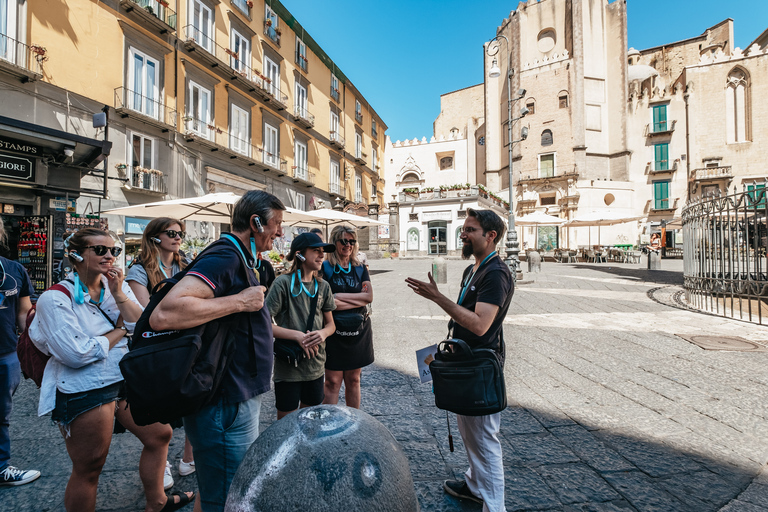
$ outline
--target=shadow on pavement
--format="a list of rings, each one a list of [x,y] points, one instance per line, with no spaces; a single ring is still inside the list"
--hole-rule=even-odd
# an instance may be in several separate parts
[[[650,270],[633,267],[614,265],[610,263],[588,265],[582,264],[573,264],[573,268],[586,269],[601,272],[617,276],[633,279],[637,281],[650,282],[661,284],[674,285],[683,285],[683,274],[681,271],[661,270]]]

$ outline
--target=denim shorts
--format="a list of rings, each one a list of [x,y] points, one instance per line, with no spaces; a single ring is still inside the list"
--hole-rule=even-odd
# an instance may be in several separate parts
[[[124,399],[125,395],[123,381],[102,388],[69,394],[63,393],[57,389],[55,407],[52,413],[52,420],[57,423],[63,426],[67,426],[78,416],[97,407]]]

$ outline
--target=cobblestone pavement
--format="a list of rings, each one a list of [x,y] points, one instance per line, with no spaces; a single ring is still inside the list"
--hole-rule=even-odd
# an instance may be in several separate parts
[[[768,328],[671,307],[652,299],[653,291],[682,284],[681,261],[663,261],[664,271],[649,272],[638,265],[545,263],[533,283],[518,287],[505,324],[507,359],[505,370],[510,407],[502,413],[501,439],[504,451],[507,511],[768,511],[768,475],[763,470],[768,458],[768,399],[767,353],[705,351],[675,335],[734,335],[762,343],[768,341]],[[444,495],[441,486],[445,478],[461,477],[467,461],[453,414],[450,420],[457,451],[450,453],[445,413],[435,409],[430,384],[420,384],[416,376],[414,351],[445,337],[447,317],[439,308],[412,293],[403,283],[406,276],[423,277],[431,267],[431,260],[371,261],[376,299],[374,309],[376,364],[363,371],[363,409],[387,426],[406,452],[423,511],[480,510],[479,506]],[[36,418],[37,390],[26,380],[17,393],[11,427],[14,465],[42,469],[42,479],[20,488],[0,488],[0,511],[62,510],[63,493],[71,466],[60,435],[47,418]],[[99,486],[98,510],[134,511],[144,509],[137,468],[140,445],[131,434],[116,435]],[[458,295],[460,274],[467,262],[448,260],[448,283],[439,287],[452,298]],[[263,429],[276,420],[272,394],[265,399],[261,417]],[[170,456],[177,462],[183,445],[183,431],[176,430]],[[174,466],[177,490],[195,489],[195,476],[180,478]]]

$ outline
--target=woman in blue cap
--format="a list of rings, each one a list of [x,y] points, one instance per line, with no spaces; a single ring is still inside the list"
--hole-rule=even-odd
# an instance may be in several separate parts
[[[325,339],[335,332],[332,312],[335,308],[334,298],[328,283],[316,277],[323,263],[325,253],[335,251],[335,245],[324,243],[315,233],[302,233],[293,240],[287,260],[292,263],[289,273],[279,276],[272,285],[266,299],[266,304],[276,324],[273,328],[276,344],[295,344],[301,348],[300,357],[291,362],[279,357],[275,358],[274,377],[277,418],[280,419],[300,407],[307,407],[321,404],[324,398],[325,348]]]

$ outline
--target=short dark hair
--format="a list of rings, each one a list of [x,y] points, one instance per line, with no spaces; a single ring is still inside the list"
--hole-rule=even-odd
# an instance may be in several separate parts
[[[506,227],[501,217],[491,210],[480,210],[469,208],[467,208],[467,216],[476,218],[482,229],[484,235],[489,231],[495,231],[497,234],[493,243],[497,245],[502,240],[506,230]]]
[[[310,230],[310,233],[320,234],[321,235],[323,234],[323,230],[319,228],[315,227]]]
[[[233,231],[238,232],[249,230],[251,222],[250,220],[253,215],[258,215],[264,225],[266,224],[272,216],[275,210],[286,210],[284,204],[274,195],[264,191],[258,190],[250,190],[239,199],[235,205],[232,216],[232,227]]]

